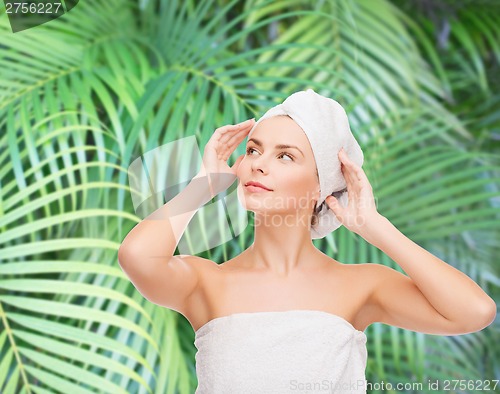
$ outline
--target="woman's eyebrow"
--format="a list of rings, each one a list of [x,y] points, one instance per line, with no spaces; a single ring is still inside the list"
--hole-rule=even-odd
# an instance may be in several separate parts
[[[277,149],[285,149],[290,148],[297,149],[305,158],[305,156],[301,150],[298,147],[286,144],[279,144],[274,147]],[[254,138],[252,138],[247,141],[249,142],[254,142],[257,146],[261,147],[263,146],[262,142]]]

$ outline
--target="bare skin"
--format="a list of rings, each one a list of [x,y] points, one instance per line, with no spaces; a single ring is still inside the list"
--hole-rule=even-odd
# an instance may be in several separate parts
[[[210,261],[200,266],[199,285],[186,302],[185,314],[195,330],[215,318],[243,312],[282,311],[298,309],[322,310],[341,317],[363,332],[370,323],[379,322],[428,334],[451,335],[475,332],[491,324],[496,314],[496,304],[479,286],[464,274],[434,256],[406,237],[385,218],[377,212],[371,186],[362,168],[353,163],[343,151],[338,154],[349,191],[349,206],[343,209],[332,196],[326,202],[344,226],[384,252],[403,268],[409,276],[381,264],[342,264],[321,253],[312,244],[309,231],[310,227],[299,220],[302,214],[310,219],[311,211],[319,190],[312,150],[304,133],[294,121],[285,116],[264,120],[254,131],[246,145],[250,150],[240,163],[236,173],[240,181],[238,193],[246,208],[254,212],[256,220],[254,243],[241,255],[218,266]],[[254,179],[273,190],[268,193],[246,193],[242,183]],[[285,150],[295,156],[295,161],[284,160],[281,150],[274,150],[274,145],[281,143],[295,145],[303,152],[302,156],[294,149]],[[297,221],[285,221],[286,225],[265,225],[268,215],[275,219],[296,217]],[[277,205],[287,196],[307,202],[298,208],[287,204]],[[256,146],[252,138],[260,142]]]
[[[236,174],[239,180],[238,195],[245,208],[255,213],[254,243],[240,255],[222,264],[206,264],[200,273],[198,286],[188,299],[183,313],[195,330],[214,318],[244,312],[284,311],[297,309],[320,310],[340,316],[362,332],[370,322],[368,298],[370,294],[370,286],[361,278],[364,265],[341,264],[318,250],[311,241],[310,228],[312,210],[319,195],[319,184],[313,152],[306,135],[297,123],[290,118],[281,116],[267,119],[257,126],[247,142],[247,152],[239,164]],[[252,180],[260,182],[272,190],[264,193],[253,193],[246,190],[245,183]],[[298,148],[274,148],[278,144],[289,144]],[[293,203],[301,201],[298,206]]]
[[[307,138],[300,127],[288,117],[273,117],[258,124],[247,142],[247,153],[239,157],[231,168],[226,164],[229,157],[250,130],[252,121],[218,128],[205,148],[201,180],[210,174],[210,191],[191,184],[174,199],[152,214],[155,220],[143,220],[128,235],[118,253],[120,265],[140,292],[150,301],[184,314],[195,331],[212,319],[238,313],[298,310],[319,310],[339,316],[352,324],[355,329],[363,332],[370,323],[379,322],[427,334],[454,335],[479,331],[492,323],[496,315],[496,303],[472,279],[427,251],[401,233],[389,220],[377,212],[371,185],[362,168],[352,161],[342,149],[338,154],[349,195],[348,207],[342,207],[331,195],[324,201],[343,225],[382,251],[402,268],[407,275],[381,264],[342,264],[323,254],[311,243],[310,222],[314,205],[319,195],[319,186],[313,154]],[[238,178],[238,198],[247,210],[254,212],[254,243],[240,255],[220,265],[201,257],[185,255],[174,256],[176,243],[196,209],[229,186],[234,176]],[[271,190],[254,189],[245,185],[250,181],[258,182]],[[184,214],[178,216],[178,205],[185,205]],[[295,145],[298,149],[280,146],[275,144]]]
[[[245,261],[246,251],[237,257],[219,265],[208,260],[202,269],[199,285],[189,298],[182,312],[195,331],[208,322],[216,318],[244,312],[286,311],[298,309],[324,311],[339,316],[353,325],[356,330],[363,331],[372,323],[375,316],[367,301],[370,293],[370,287],[362,277],[364,264],[342,264],[319,252],[308,262],[307,266],[296,270],[288,278],[279,278],[261,269],[254,268]]]

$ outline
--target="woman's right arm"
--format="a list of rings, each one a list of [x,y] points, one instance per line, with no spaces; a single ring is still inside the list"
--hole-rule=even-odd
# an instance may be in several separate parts
[[[118,263],[134,285],[143,296],[152,302],[181,312],[184,308],[186,300],[198,285],[199,271],[205,267],[217,264],[201,257],[185,255],[174,255],[178,243],[189,223],[199,208],[232,184],[236,178],[236,171],[243,155],[238,158],[232,168],[227,165],[228,158],[248,133],[253,125],[253,121],[224,126],[217,129],[205,148],[201,170],[179,194],[139,223],[127,234],[118,251]]]
[[[160,260],[164,261],[170,259],[174,254],[177,244],[192,218],[199,208],[211,200],[211,195],[207,177],[200,171],[182,191],[167,203],[141,221],[130,231],[122,242],[118,254],[120,265],[130,263],[131,258],[139,256],[152,260]]]
[[[140,293],[147,299],[152,302],[181,312],[184,307],[184,302],[198,284],[198,264],[204,259],[193,256],[173,256],[179,240],[196,211],[211,199],[211,195],[206,178],[199,173],[179,194],[139,223],[130,231],[123,241],[118,251],[118,261],[120,266]]]

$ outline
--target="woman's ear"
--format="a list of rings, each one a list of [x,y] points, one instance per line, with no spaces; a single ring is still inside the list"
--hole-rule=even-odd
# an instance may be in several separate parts
[[[320,197],[321,193],[321,191],[320,186],[318,181],[315,191],[314,195],[314,199],[317,201],[318,201]]]
[[[319,200],[321,193],[321,191],[319,179],[319,175],[317,169],[316,170],[316,185],[315,190],[313,194],[313,198],[317,201]]]

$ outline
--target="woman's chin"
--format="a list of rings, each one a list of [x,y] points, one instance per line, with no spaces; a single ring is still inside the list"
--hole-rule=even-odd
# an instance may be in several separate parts
[[[263,210],[268,210],[269,208],[273,208],[273,202],[270,200],[269,195],[265,196],[266,193],[247,193],[238,189],[237,195],[241,205],[247,210],[253,211],[254,209]]]

